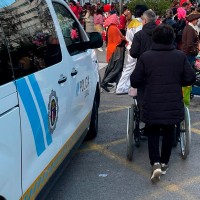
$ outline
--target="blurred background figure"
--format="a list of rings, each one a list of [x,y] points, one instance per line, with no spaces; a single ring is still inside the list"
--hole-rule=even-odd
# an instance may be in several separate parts
[[[173,18],[173,13],[172,9],[167,9],[166,11],[165,18],[162,23],[167,24],[174,28],[176,24],[176,22]]]
[[[186,2],[185,2],[181,5],[183,6],[178,7],[177,10],[177,14],[178,20],[185,19],[186,15],[187,15],[187,11],[189,4]]]
[[[148,10],[146,10],[141,17],[142,19],[142,23],[143,25],[142,30],[138,31],[134,36],[131,47],[130,51],[130,55],[134,58],[138,58],[137,59],[146,51],[151,49],[152,43],[152,33],[153,31],[156,27],[157,26],[155,22],[156,20],[156,15],[154,11],[150,9]]]
[[[109,13],[111,10],[111,5],[109,4],[107,4],[103,6],[104,15],[105,19],[108,17]]]
[[[78,19],[80,18],[79,11],[79,9],[75,1],[74,0],[70,0],[69,2],[69,6],[70,8]]]
[[[85,24],[85,28],[86,32],[94,32],[94,14],[95,6],[88,5],[87,8],[86,15],[84,16]]]
[[[138,31],[134,36],[130,50],[130,55],[134,58],[135,58],[139,59],[142,54],[147,51],[151,49],[152,45],[152,34],[154,30],[157,26],[155,22],[156,20],[156,15],[154,11],[150,9],[148,10],[146,10],[141,17],[142,19],[142,23],[143,25],[142,30]],[[142,109],[141,106],[143,101],[144,89],[144,85],[141,85],[137,90],[137,98],[139,107]],[[135,70],[136,69],[134,69],[133,74]],[[138,64],[138,59],[137,62]]]
[[[119,18],[120,23],[119,28],[121,32],[125,37],[126,34],[126,24],[127,22],[126,17],[128,10],[128,9],[125,5],[123,8],[123,11]]]
[[[200,19],[200,13],[190,13],[186,18],[189,23],[184,27],[182,39],[182,50],[186,55],[192,67],[194,65],[196,58],[197,54],[198,56],[199,51],[198,46],[199,48],[199,37],[197,29],[197,25],[196,27],[199,17]]]
[[[103,31],[103,14],[101,9],[97,9],[96,13],[94,15],[94,31],[99,32],[101,35]],[[98,48],[99,51],[103,51],[103,49],[102,48]]]
[[[132,20],[133,16],[131,12],[131,11],[128,10],[126,14],[126,30],[128,25]]]
[[[162,22],[162,17],[158,15],[156,17],[156,23],[155,21],[156,25],[160,25]]]
[[[136,18],[132,19],[132,14],[129,10],[129,12],[127,12],[127,22],[126,38],[127,42],[128,42],[126,47],[127,53],[126,60],[121,77],[117,86],[116,90],[116,94],[127,94],[130,87],[130,76],[132,73],[135,67],[137,60],[137,59],[130,56],[130,50],[135,33],[136,33],[142,29],[142,21],[141,17],[146,10],[148,9],[146,6],[142,5],[136,5],[135,10],[135,14],[134,12],[135,17]]]
[[[175,20],[179,19],[177,17],[177,9],[179,6],[179,0],[174,0],[172,3],[170,8],[172,9],[173,14],[174,18],[173,16],[174,20]]]
[[[124,47],[126,42],[125,38],[120,31],[118,27],[119,25],[119,19],[117,15],[115,14],[111,14],[106,20],[103,26],[107,28],[107,52],[106,59],[108,63],[101,85],[102,89],[107,92],[110,92],[109,88],[108,90],[109,83],[118,83],[123,67],[123,59]]]
[[[177,20],[175,30],[176,37],[175,40],[177,49],[181,50],[182,48],[182,38],[183,30],[186,24],[186,18],[188,6],[189,4],[186,2],[182,3],[182,6],[177,9]]]

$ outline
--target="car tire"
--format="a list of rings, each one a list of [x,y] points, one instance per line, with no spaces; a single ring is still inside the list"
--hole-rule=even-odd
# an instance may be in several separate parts
[[[98,130],[98,107],[97,96],[95,96],[95,99],[94,99],[92,111],[90,124],[88,132],[85,139],[87,140],[91,140],[95,138],[97,136]]]

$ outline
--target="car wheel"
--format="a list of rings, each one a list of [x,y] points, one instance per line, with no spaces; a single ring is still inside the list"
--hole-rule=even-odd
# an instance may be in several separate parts
[[[97,98],[95,97],[93,104],[91,119],[90,124],[89,130],[86,136],[86,140],[90,140],[95,138],[97,136],[98,130],[98,107]]]

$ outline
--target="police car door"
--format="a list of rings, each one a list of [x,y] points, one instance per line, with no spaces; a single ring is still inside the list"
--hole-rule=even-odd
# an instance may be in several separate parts
[[[13,22],[12,30],[8,33],[10,49],[12,48],[10,53],[14,70],[19,100],[21,122],[22,142],[22,186],[24,194],[22,199],[35,199],[35,197],[64,158],[69,149],[64,149],[64,151],[60,151],[64,146],[65,143],[70,136],[67,126],[68,126],[70,107],[69,103],[70,82],[68,69],[65,65],[69,62],[66,55],[67,53],[66,48],[62,49],[61,41],[60,40],[61,36],[56,29],[56,26],[51,15],[51,11],[45,1],[17,1],[7,8],[11,18],[9,23]],[[12,167],[15,168],[14,164]]]
[[[65,44],[68,50],[71,57],[72,65],[70,66],[71,92],[72,96],[71,97],[71,114],[73,117],[73,122],[74,128],[84,119],[88,117],[92,108],[95,92],[96,86],[94,65],[93,67],[94,62],[91,55],[93,50],[82,51],[78,48],[75,48],[83,41],[87,41],[88,38],[83,28],[69,9],[63,3],[54,2],[53,4],[63,35],[65,40]]]
[[[11,62],[8,49],[8,42],[5,36],[4,31],[5,33],[9,32],[8,28],[4,22],[0,20],[0,82],[0,142],[0,199],[20,199],[22,194],[21,185],[21,136],[20,127],[19,108],[18,103],[17,94],[12,68]],[[0,8],[0,13],[1,15],[2,8]],[[2,6],[1,2],[0,6]]]

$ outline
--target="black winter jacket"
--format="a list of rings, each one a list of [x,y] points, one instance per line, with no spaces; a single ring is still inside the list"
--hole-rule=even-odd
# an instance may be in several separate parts
[[[139,88],[143,84],[145,85],[142,104],[143,111],[142,114],[142,120],[146,123],[150,125],[171,125],[176,124],[180,122],[184,119],[184,106],[182,92],[182,86],[187,86],[193,84],[195,81],[195,73],[183,52],[175,49],[173,45],[167,45],[157,44],[153,43],[151,50],[147,51],[141,56],[136,65],[136,67],[132,74],[130,78],[131,82],[131,86],[135,88]]]
[[[139,58],[143,52],[144,53],[146,51],[151,49],[152,41],[152,33],[156,26],[157,25],[153,22],[149,22],[143,26],[142,30],[138,31],[134,36],[130,51],[130,55],[134,58]]]

